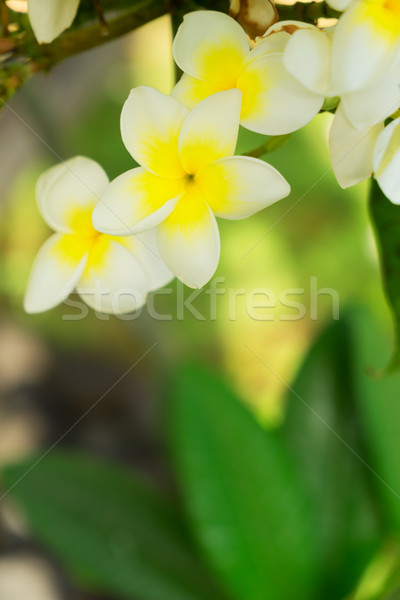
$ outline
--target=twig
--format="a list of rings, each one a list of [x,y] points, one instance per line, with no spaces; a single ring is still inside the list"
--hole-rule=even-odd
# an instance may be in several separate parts
[[[273,136],[269,137],[259,146],[248,152],[242,155],[255,158],[259,158],[266,154],[274,151],[278,149],[289,139],[291,134],[282,134],[284,135]]]
[[[4,38],[8,37],[9,33],[8,29],[9,23],[9,10],[5,2],[5,0],[1,0],[1,16],[2,34]]]
[[[100,0],[93,0],[95,8],[103,35],[109,35],[109,30],[108,25],[105,19]]]

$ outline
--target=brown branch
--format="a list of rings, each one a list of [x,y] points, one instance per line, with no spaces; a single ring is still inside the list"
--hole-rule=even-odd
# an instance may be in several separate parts
[[[97,14],[100,25],[103,35],[108,35],[109,31],[108,27],[102,8],[100,0],[93,0],[95,9]]]
[[[104,24],[92,20],[96,11],[80,11],[76,25],[65,32],[52,43],[43,45],[37,43],[26,17],[21,18],[22,30],[10,37],[12,51],[9,56],[2,56],[3,60],[0,64],[0,101],[6,102],[20,86],[38,71],[47,71],[64,59],[118,38],[167,13],[173,16],[175,28],[179,19],[186,13],[196,9],[209,8],[227,12],[229,3],[225,0],[103,0],[101,13],[107,25],[107,35],[104,35]],[[297,19],[312,23],[320,18],[338,15],[323,3],[298,3],[292,6],[282,5],[277,4],[281,20]]]

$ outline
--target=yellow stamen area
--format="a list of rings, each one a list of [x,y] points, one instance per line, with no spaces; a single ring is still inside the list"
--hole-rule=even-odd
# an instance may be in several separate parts
[[[135,220],[138,222],[152,214],[158,210],[169,200],[177,196],[183,191],[184,185],[184,172],[181,166],[182,176],[179,180],[167,180],[157,176],[145,170],[141,171],[139,174],[135,174],[127,183],[127,192],[129,196],[141,199],[136,205]]]
[[[195,183],[213,212],[217,213],[225,211],[233,190],[236,192],[237,180],[232,169],[222,162],[217,162],[207,167],[198,174],[195,179]]]
[[[396,42],[400,34],[400,0],[363,0],[358,9],[358,13],[356,17],[358,21],[367,21],[375,31],[382,35],[392,37]]]
[[[76,233],[63,235],[54,247],[53,251],[58,261],[63,264],[78,265],[83,256],[88,252],[88,257],[87,268],[95,267],[100,268],[106,264],[111,239],[120,242],[122,238],[118,238],[101,233],[94,229],[92,222],[92,217],[93,207],[85,207],[75,206],[69,212],[67,216],[66,221],[71,228]]]
[[[164,222],[162,225],[173,230],[179,229],[181,233],[190,238],[195,234],[196,230],[202,229],[205,218],[209,216],[209,209],[201,193],[195,184],[194,178],[188,177],[186,181],[186,190],[176,207],[169,217]]]
[[[172,180],[182,177],[183,173],[179,157],[178,146],[178,142],[180,130],[171,127],[171,130],[167,132],[162,138],[158,130],[147,132],[142,150],[143,156],[143,162],[149,169],[155,173]]]
[[[228,156],[232,153],[231,144],[210,127],[203,129],[185,143],[184,147],[181,150],[181,157],[187,173],[194,175],[204,166],[211,163],[220,158]]]
[[[68,227],[75,233],[82,236],[92,236],[95,231],[92,224],[92,216],[94,205],[91,205],[82,207],[77,205],[71,207],[65,217],[65,220]]]
[[[83,236],[72,234],[64,234],[53,247],[53,253],[56,259],[62,264],[71,265],[75,265],[77,266],[85,254],[90,248],[93,241],[91,237]]]
[[[232,40],[222,38],[201,46],[201,51],[197,58],[197,71],[201,78],[210,83],[216,85],[219,91],[227,90],[236,87],[236,81],[238,76],[243,68],[243,63],[245,56],[241,50]]]

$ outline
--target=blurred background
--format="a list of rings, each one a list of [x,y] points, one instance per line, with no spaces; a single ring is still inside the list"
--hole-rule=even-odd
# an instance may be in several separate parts
[[[389,361],[393,343],[391,317],[382,292],[377,254],[368,217],[366,184],[342,192],[330,169],[327,140],[332,114],[322,114],[266,158],[287,178],[293,188],[290,197],[245,221],[219,221],[223,249],[216,277],[225,294],[212,295],[212,282],[194,299],[192,312],[181,304],[193,292],[174,282],[165,293],[154,296],[154,308],[163,318],[154,320],[145,308],[141,315],[126,319],[90,314],[81,319],[74,305],[62,306],[42,315],[27,316],[21,303],[34,255],[49,233],[37,210],[34,193],[37,176],[47,167],[81,153],[100,162],[112,179],[134,165],[121,141],[119,127],[120,110],[132,86],[148,84],[168,93],[174,84],[171,23],[166,16],[115,42],[68,60],[47,75],[36,75],[0,113],[0,211],[0,468],[34,455],[55,445],[133,467],[147,479],[166,491],[174,485],[163,442],[167,382],[183,361],[209,366],[221,376],[264,428],[294,427],[293,437],[311,434],[306,423],[314,417],[304,406],[293,426],[286,417],[296,399],[289,391],[316,340],[338,320],[348,322],[357,360],[351,359],[346,337],[324,367],[313,373],[315,404],[308,396],[305,400],[330,423],[329,394],[338,382],[342,419],[363,421],[368,450],[361,459],[373,462],[378,478],[352,456],[353,466],[373,487],[386,487],[378,479],[399,475],[385,470],[385,461],[400,433],[394,411],[400,388],[400,376],[380,377]],[[102,591],[90,594],[32,534],[29,525],[8,496],[0,504],[0,600],[110,600],[115,597]],[[383,535],[363,566],[374,564],[377,570],[371,581],[381,581],[383,572],[395,571],[398,549],[391,533],[389,551]],[[345,418],[349,396],[345,377],[358,377],[364,409]],[[262,137],[241,132],[238,152],[250,151],[261,143]],[[250,312],[247,305],[249,295],[270,291],[277,299],[275,307],[262,307],[263,300],[257,297]],[[292,289],[287,297],[304,305],[304,317],[297,319],[298,309],[282,305],[278,297]],[[340,484],[333,496],[352,486],[357,475]],[[386,401],[387,418],[376,406]],[[336,382],[331,380],[334,361]],[[381,597],[358,594],[355,598]],[[373,561],[380,558],[381,571]],[[329,287],[330,293],[315,293]],[[356,588],[353,580],[347,592]]]

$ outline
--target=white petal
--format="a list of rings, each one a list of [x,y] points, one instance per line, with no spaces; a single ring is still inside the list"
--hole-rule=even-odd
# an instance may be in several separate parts
[[[268,54],[277,53],[282,53],[291,37],[289,33],[283,31],[276,33],[266,36],[268,37],[261,37],[257,38],[255,46],[247,56],[245,60],[245,64],[248,64],[260,56],[264,56]]]
[[[47,311],[62,302],[72,292],[84,271],[88,255],[87,248],[76,246],[75,236],[66,236],[58,234],[54,234],[43,244],[38,253],[33,264],[24,300],[25,311],[29,313],[37,313]],[[72,250],[72,257],[67,251]]]
[[[397,110],[400,104],[400,77],[398,69],[390,69],[384,76],[367,87],[351,93],[346,94],[342,94],[341,99],[344,110],[349,121],[358,129],[365,129],[383,121]]]
[[[286,20],[284,21],[279,21],[272,25],[265,33],[260,39],[268,39],[271,35],[284,32],[292,36],[297,30],[306,28],[307,29],[318,29],[314,25],[300,21],[294,20]]]
[[[101,250],[101,261],[96,255],[96,249],[89,255],[88,264],[77,286],[78,293],[87,304],[98,312],[119,314],[131,312],[141,307],[145,303],[149,285],[148,279],[141,265],[129,249],[119,242],[112,239],[107,239],[100,241],[107,246]]]
[[[382,11],[386,10],[381,2],[367,2],[363,0],[357,0],[351,4],[339,20],[335,28],[333,43],[332,60],[332,68],[333,86],[340,94],[356,90],[366,86],[373,82],[383,72],[390,67],[396,57],[399,47],[398,35],[387,30],[383,23]],[[397,18],[393,15],[393,21]]]
[[[290,186],[283,177],[275,168],[261,160],[249,157],[232,157],[217,161],[203,169],[196,177],[196,184],[203,194],[209,206],[217,216],[229,219],[241,219],[249,216],[285,197],[290,193]]]
[[[235,80],[242,67],[242,62],[250,50],[248,40],[242,27],[232,18],[220,12],[212,11],[196,11],[186,15],[183,22],[179,28],[173,44],[173,51],[175,62],[184,72],[195,77],[216,85],[221,89],[227,89],[235,86]]]
[[[233,155],[236,147],[239,125],[242,95],[238,89],[232,89],[227,91],[217,93],[205,99],[192,110],[184,122],[179,139],[179,150],[182,164],[187,173],[195,174],[203,166],[223,157]]]
[[[400,204],[400,117],[393,121],[381,132],[375,145],[373,157],[374,174],[384,194],[395,204]]]
[[[378,125],[363,131],[357,130],[349,123],[344,112],[342,105],[339,105],[334,118],[330,132],[329,139],[329,144],[332,167],[339,185],[343,188],[347,188],[371,177],[373,169],[373,149],[379,134],[383,130],[383,125]]]
[[[242,71],[237,84],[243,95],[241,118],[241,124],[245,127],[260,134],[275,135],[286,134],[301,128],[309,122],[319,112],[324,100],[323,96],[309,91],[294,78],[284,67],[282,54],[269,54],[253,61]]]
[[[167,217],[175,207],[178,196],[183,192],[183,182],[178,180],[165,180],[139,167],[125,173],[113,180],[107,188],[93,211],[93,226],[97,230],[110,235],[130,235],[154,227]]]
[[[295,32],[291,37],[287,44],[284,54],[284,64],[287,70],[302,84],[311,91],[324,96],[332,96],[334,94],[331,88],[331,53],[332,47],[331,34],[323,31],[316,29],[302,29]]]
[[[202,80],[193,77],[185,73],[184,73],[171,92],[171,95],[191,110],[200,102],[209,96],[220,91],[217,87]]]
[[[175,179],[181,177],[183,173],[178,154],[178,140],[181,127],[187,115],[188,111],[178,100],[155,89],[145,86],[141,86],[133,89],[124,105],[121,116],[121,132],[124,144],[129,152],[138,163],[158,175],[170,179]]]
[[[328,4],[329,5],[335,10],[343,12],[350,4],[353,0],[326,0]]]
[[[169,269],[186,285],[193,288],[199,288],[206,284],[215,272],[219,261],[220,249],[220,238],[217,224],[214,216],[197,189],[193,186],[189,192],[183,197],[172,214],[157,228],[157,241],[160,254]]]
[[[164,286],[172,280],[174,276],[170,270],[166,266],[160,256],[157,244],[157,239],[156,228],[142,232],[137,235],[120,238],[123,242],[131,251],[141,266],[146,275],[150,291],[156,290]]]
[[[91,212],[109,183],[108,177],[100,165],[91,159],[79,156],[53,167],[42,174],[37,182],[36,193],[39,210],[48,225],[56,231],[64,233],[80,233],[82,228],[91,227]]]
[[[39,43],[50,43],[72,24],[78,9],[80,0],[28,0],[28,14],[32,28]]]

